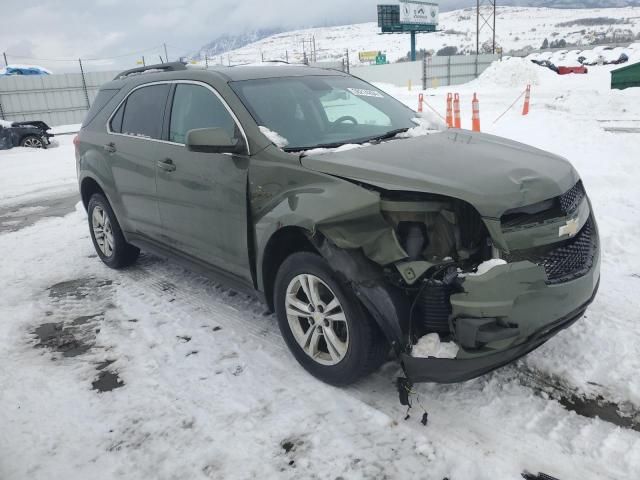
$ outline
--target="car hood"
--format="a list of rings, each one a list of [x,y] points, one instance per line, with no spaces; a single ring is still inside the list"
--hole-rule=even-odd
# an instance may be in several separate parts
[[[498,218],[507,210],[533,204],[565,193],[578,181],[579,176],[570,163],[561,157],[514,141],[490,135],[455,130],[412,138],[394,140],[371,146],[301,157],[303,167],[316,171],[365,183],[388,190],[416,191],[445,195],[463,200],[473,205],[482,216]]]

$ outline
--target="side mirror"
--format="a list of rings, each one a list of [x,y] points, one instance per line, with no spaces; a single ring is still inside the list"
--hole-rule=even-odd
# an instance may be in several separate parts
[[[225,130],[221,128],[204,128],[189,130],[186,135],[186,146],[189,151],[208,153],[241,153],[244,148],[244,144],[237,139],[231,138]]]

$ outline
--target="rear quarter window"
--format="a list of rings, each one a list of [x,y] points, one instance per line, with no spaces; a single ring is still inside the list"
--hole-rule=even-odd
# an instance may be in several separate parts
[[[104,89],[99,91],[97,95],[93,101],[91,107],[87,113],[82,123],[82,127],[86,126],[97,116],[116,94],[118,93],[119,89]]]
[[[127,98],[126,102],[122,105],[120,110],[123,110],[120,132],[124,134],[154,139],[161,139],[164,113],[170,85],[168,84],[155,85],[145,86],[133,91]],[[113,128],[119,126],[112,123],[112,131],[118,131]],[[119,110],[113,120],[115,121],[120,112]]]

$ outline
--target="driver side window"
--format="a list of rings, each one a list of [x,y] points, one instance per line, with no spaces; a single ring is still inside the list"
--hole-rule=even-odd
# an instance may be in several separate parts
[[[203,86],[190,84],[177,84],[174,96],[169,129],[169,141],[185,145],[187,132],[192,129],[209,128],[223,128],[231,138],[237,138],[235,121],[223,104],[213,92]]]
[[[359,125],[391,126],[391,119],[385,114],[361,98],[346,90],[334,90],[319,98],[328,119],[332,123],[339,119],[354,118]]]

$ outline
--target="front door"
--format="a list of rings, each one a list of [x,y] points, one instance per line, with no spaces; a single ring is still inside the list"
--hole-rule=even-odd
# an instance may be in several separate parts
[[[171,142],[166,145],[164,158],[158,159],[156,170],[157,196],[163,230],[163,237],[168,239],[174,248],[244,280],[251,280],[247,242],[247,212],[246,189],[249,159],[247,155],[236,155],[190,152],[185,146],[186,134],[191,129],[215,127],[224,128],[232,138],[240,136],[240,130],[234,119],[213,89],[207,85],[192,83],[175,83],[165,136]]]

